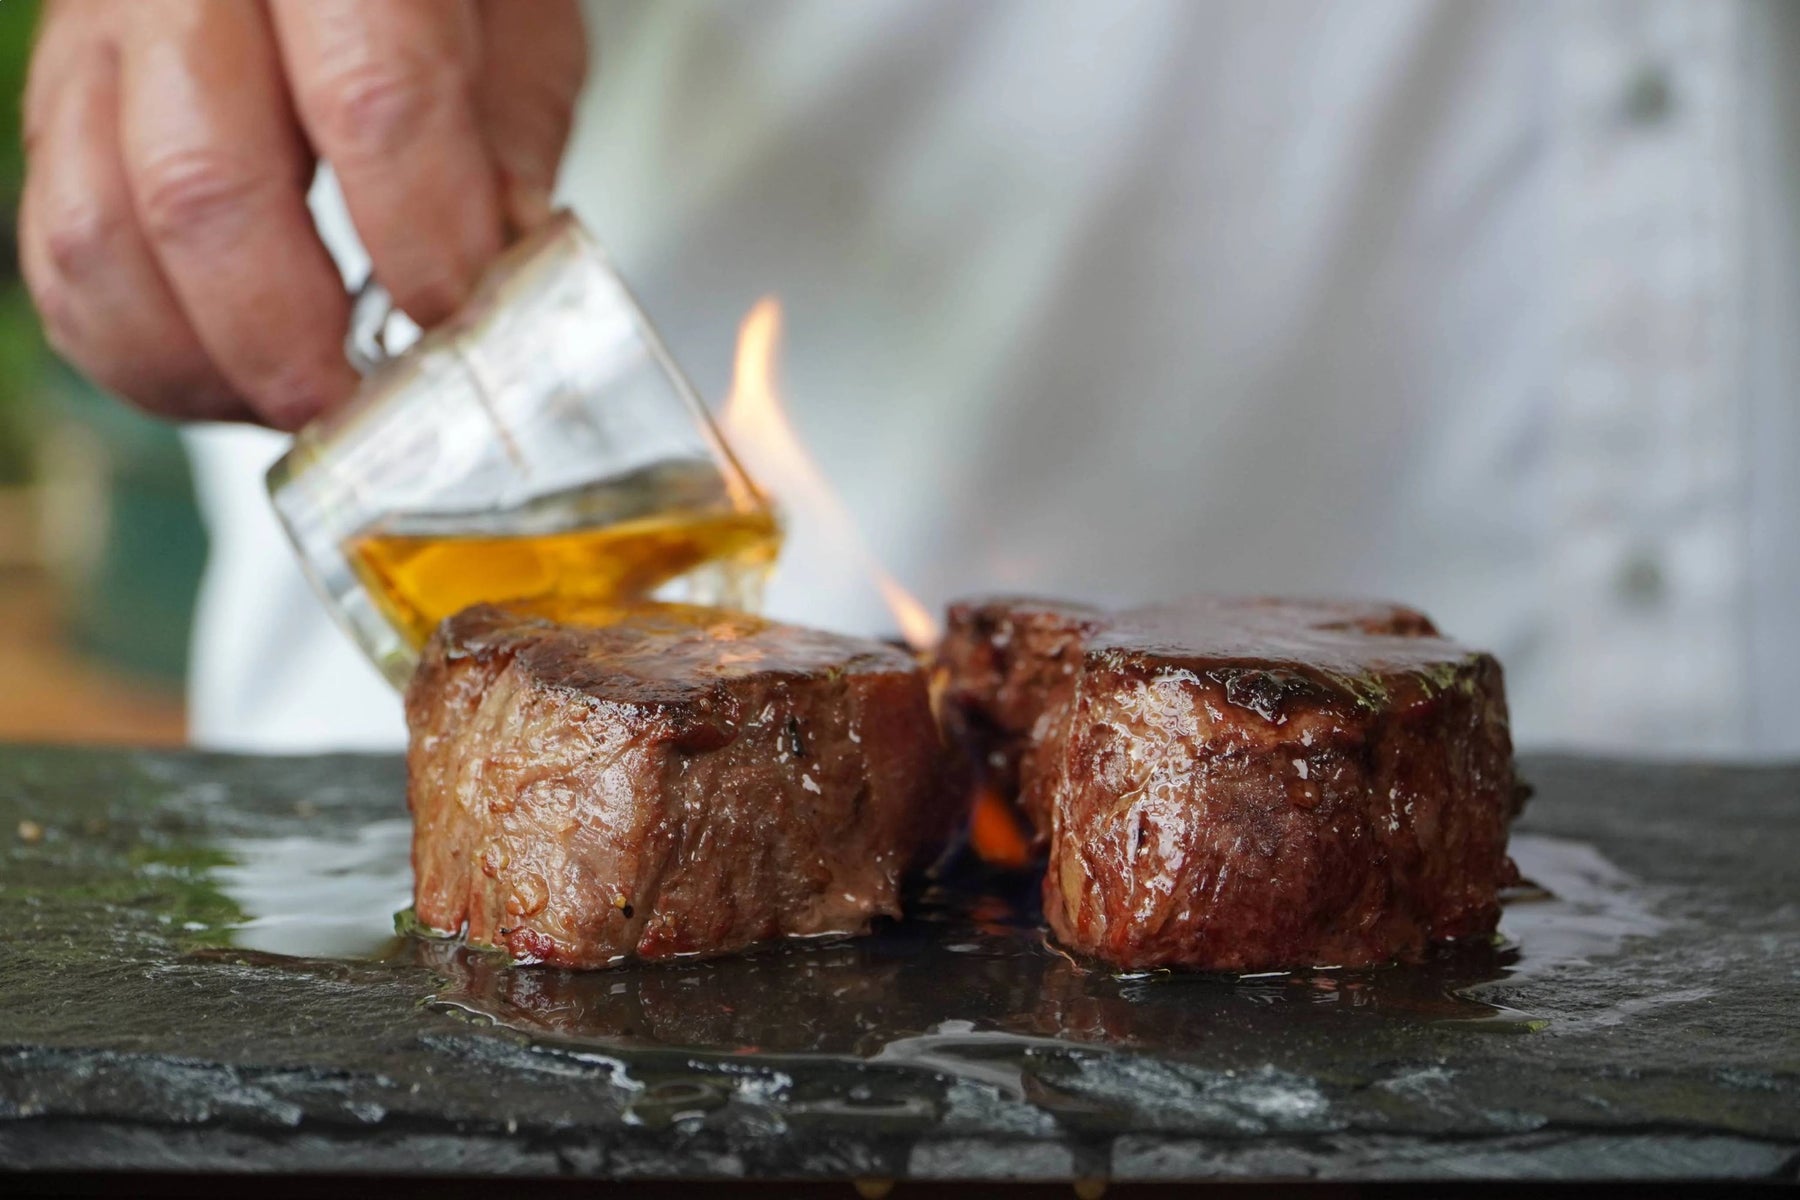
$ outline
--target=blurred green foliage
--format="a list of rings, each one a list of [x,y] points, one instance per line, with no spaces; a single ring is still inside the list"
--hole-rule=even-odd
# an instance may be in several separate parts
[[[18,204],[23,179],[22,100],[28,61],[38,9],[37,0],[0,0],[0,223],[4,223],[0,235],[0,485],[23,482],[32,475],[33,408],[47,354],[18,269],[16,236]]]
[[[0,487],[32,482],[42,467],[40,448],[54,434],[80,429],[83,458],[75,467],[101,482],[79,519],[84,529],[99,530],[97,553],[85,557],[51,554],[49,563],[58,587],[64,638],[78,649],[126,671],[176,681],[184,674],[192,608],[207,549],[178,432],[114,401],[58,361],[46,344],[18,267],[17,217],[24,176],[22,133],[23,94],[39,7],[38,0],[0,0]]]
[[[22,175],[23,152],[20,138],[23,86],[39,6],[36,0],[5,0],[0,6],[0,79],[6,86],[0,97],[0,130],[5,133],[4,144],[0,146],[0,173],[6,182],[8,200],[16,200],[18,181]]]

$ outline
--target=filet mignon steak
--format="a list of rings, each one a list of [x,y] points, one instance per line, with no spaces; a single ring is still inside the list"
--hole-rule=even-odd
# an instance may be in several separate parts
[[[1174,965],[1242,972],[1418,959],[1431,943],[1490,932],[1498,921],[1498,890],[1514,878],[1504,845],[1518,803],[1501,669],[1492,657],[1445,640],[1420,612],[1387,604],[1202,597],[1117,614],[1054,602],[1007,598],[957,604],[938,658],[946,724],[1001,785],[1016,780],[1022,809],[1048,846],[1043,903],[1052,932],[1071,948],[1129,969]]]
[[[942,754],[922,672],[909,655],[885,645],[714,610],[652,605],[606,626],[582,627],[499,607],[477,606],[445,621],[428,645],[407,693],[409,802],[414,814],[415,913],[422,925],[506,950],[516,961],[596,968],[624,959],[720,953],[770,939],[863,931],[876,914],[898,915],[901,872],[942,843],[960,812],[954,791],[941,785]]]

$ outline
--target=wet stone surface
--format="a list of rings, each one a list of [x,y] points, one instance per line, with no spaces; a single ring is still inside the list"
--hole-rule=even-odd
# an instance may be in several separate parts
[[[1513,844],[1531,888],[1509,903],[1501,944],[1462,947],[1420,967],[1239,978],[1164,974],[1118,977],[1074,963],[1042,940],[1027,879],[966,873],[914,899],[911,918],[866,939],[779,949],[733,959],[579,974],[517,968],[446,942],[394,935],[393,914],[409,895],[401,765],[388,757],[281,759],[0,747],[0,910],[9,922],[0,959],[0,1167],[570,1173],[615,1176],[1072,1178],[1553,1176],[1793,1178],[1800,1158],[1800,771],[1530,759],[1524,772],[1539,788]]]

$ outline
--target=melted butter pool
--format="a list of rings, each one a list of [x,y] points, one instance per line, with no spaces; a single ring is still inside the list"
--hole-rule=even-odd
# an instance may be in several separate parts
[[[231,861],[213,872],[220,891],[248,917],[230,929],[232,944],[247,949],[306,958],[380,958],[394,950],[394,914],[411,903],[410,819],[374,820],[346,837],[297,835],[258,838],[240,837],[222,839],[218,846]]]
[[[616,1051],[662,1049],[730,1055],[831,1055],[934,1072],[1019,1094],[1030,1075],[1020,1064],[1054,1046],[1130,1046],[1165,1051],[1201,1045],[1221,1023],[1282,1034],[1350,1019],[1527,1033],[1546,1024],[1545,1016],[1515,1009],[1492,994],[1497,983],[1566,967],[1615,952],[1626,937],[1653,935],[1663,927],[1642,888],[1588,845],[1540,835],[1516,834],[1512,853],[1532,885],[1511,896],[1496,940],[1447,948],[1423,964],[1358,971],[1322,970],[1239,977],[1163,972],[1115,974],[1072,960],[1042,934],[1034,878],[988,873],[958,875],[912,898],[907,921],[882,923],[871,937],[773,947],[721,959],[626,966],[598,973],[512,967],[502,958],[451,942],[395,936],[393,915],[410,901],[409,823],[393,818],[367,823],[351,835],[232,838],[221,844],[231,863],[214,869],[218,885],[244,915],[229,934],[239,948],[298,958],[368,959],[428,969],[441,983],[422,1000],[433,1009],[494,1024],[543,1044]]]

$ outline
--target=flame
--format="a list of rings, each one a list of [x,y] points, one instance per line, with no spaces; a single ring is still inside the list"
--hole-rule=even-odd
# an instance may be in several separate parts
[[[969,833],[970,841],[978,856],[986,862],[1005,869],[1021,869],[1032,862],[1030,842],[1011,806],[991,786],[983,785],[977,788],[972,809]]]
[[[938,641],[941,631],[937,619],[918,599],[902,587],[882,569],[877,566],[873,568],[875,582],[897,623],[902,637],[915,650],[927,650]]]
[[[930,612],[883,569],[868,548],[837,493],[804,448],[781,403],[776,385],[776,356],[782,332],[782,309],[774,296],[764,296],[748,311],[740,326],[731,390],[719,422],[724,438],[790,508],[809,512],[830,527],[835,540],[858,559],[881,593],[909,646],[920,651],[937,642],[939,625]]]

